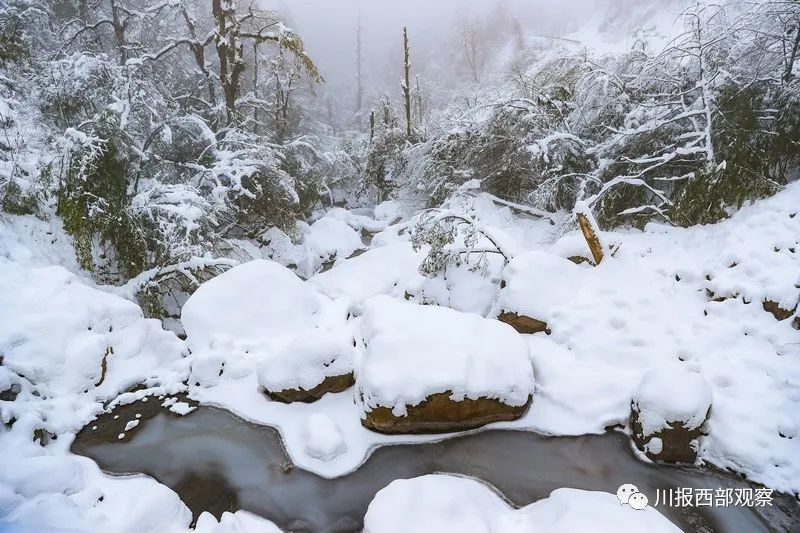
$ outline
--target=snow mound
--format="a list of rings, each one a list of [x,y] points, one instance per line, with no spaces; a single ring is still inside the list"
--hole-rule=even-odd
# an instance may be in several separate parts
[[[246,343],[263,341],[276,336],[297,333],[315,325],[320,308],[325,299],[288,269],[275,262],[267,260],[256,260],[235,267],[201,285],[195,293],[188,299],[181,312],[181,320],[186,331],[188,341],[192,349],[207,348],[215,343],[226,342]]]
[[[332,217],[326,216],[311,224],[304,236],[302,241],[312,255],[322,260],[332,259],[330,258],[344,259],[363,247],[360,234],[344,221]]]
[[[367,411],[379,406],[391,407],[396,416],[404,414],[406,407],[416,405],[432,394],[452,391],[452,400],[487,398],[497,399],[510,406],[524,406],[533,390],[534,380],[527,344],[510,326],[491,319],[434,306],[422,306],[383,296],[378,296],[366,302],[362,323],[362,333],[366,351],[357,375],[357,396]]]
[[[638,419],[644,435],[650,435],[665,428],[671,423],[679,422],[688,430],[697,428],[704,422],[712,401],[712,390],[700,374],[675,366],[653,370],[647,373],[633,396],[633,402],[639,412]]]
[[[409,243],[400,241],[374,248],[357,257],[338,263],[329,271],[315,275],[309,281],[321,291],[332,298],[346,297],[359,302],[380,294],[403,296],[405,291],[420,284],[424,279],[418,271],[423,256],[413,250]]]
[[[566,488],[554,490],[549,497],[519,509],[513,509],[490,488],[473,479],[446,475],[427,475],[411,479],[394,481],[377,493],[367,510],[364,525],[365,533],[404,533],[411,530],[417,533],[451,531],[462,533],[497,533],[513,531],[542,531],[550,533],[572,533],[580,531],[612,531],[616,533],[663,532],[681,532],[678,528],[652,507],[639,511],[627,505],[621,505],[614,494]]]
[[[306,440],[305,449],[306,453],[310,456],[325,461],[329,461],[345,452],[347,447],[341,430],[333,418],[323,413],[313,413],[308,418],[304,430],[304,435]]]
[[[258,380],[260,385],[268,390],[275,391],[300,388],[310,390],[323,382],[327,377],[340,376],[353,372],[354,351],[352,336],[343,331],[328,331],[315,329],[297,337],[283,348],[269,355],[262,360],[258,368]]]
[[[569,303],[573,296],[579,289],[578,267],[567,259],[546,252],[532,251],[520,255],[511,260],[501,276],[506,285],[501,290],[489,316],[497,316],[502,312],[511,312],[549,323],[559,309]]]

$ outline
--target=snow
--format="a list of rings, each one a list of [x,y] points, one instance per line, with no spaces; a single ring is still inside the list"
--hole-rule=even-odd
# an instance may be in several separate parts
[[[21,385],[16,401],[0,401],[0,419],[9,426],[0,435],[0,529],[16,531],[105,531],[129,532],[147,530],[188,533],[192,514],[173,491],[144,476],[114,478],[104,475],[93,461],[67,453],[74,434],[104,408],[104,402],[156,393],[177,393],[186,388],[182,383],[188,375],[184,344],[155,320],[144,319],[140,309],[131,302],[84,284],[81,279],[58,266],[40,268],[0,259],[0,297],[4,312],[0,314],[0,351],[3,355],[2,373],[8,381]],[[33,432],[42,428],[58,437],[41,444],[30,439]],[[121,395],[126,389],[142,383],[147,389]],[[104,355],[107,363],[104,378],[101,369]],[[138,421],[129,421],[129,429]]]
[[[497,321],[441,307],[418,305],[383,296],[378,296],[366,302],[363,315],[362,332],[366,350],[357,375],[356,396],[367,411],[379,406],[390,406],[396,416],[404,414],[407,406],[417,405],[430,395],[450,391],[452,400],[487,398],[495,398],[510,406],[525,405],[533,390],[534,380],[526,343],[511,327]]]
[[[315,275],[309,281],[325,294],[333,298],[349,298],[355,301],[362,302],[373,296],[384,294],[402,297],[405,292],[420,285],[424,280],[418,271],[422,258],[420,254],[414,251],[409,243],[404,241],[396,241],[369,250],[363,254],[338,264],[329,271]]]
[[[344,331],[314,330],[298,336],[283,348],[267,356],[258,367],[258,380],[260,385],[270,391],[279,391],[287,389],[299,389],[310,390],[323,382],[326,378],[353,373],[354,355],[353,338]]]
[[[308,417],[305,427],[305,434],[306,438],[305,451],[310,456],[323,461],[329,461],[345,452],[347,448],[345,441],[340,428],[330,416],[320,413],[315,413]]]
[[[358,467],[378,445],[430,442],[444,436],[390,436],[373,433],[360,426],[364,409],[386,404],[400,412],[434,392],[453,391],[454,398],[488,396],[519,406],[533,393],[532,409],[521,419],[488,426],[560,435],[600,433],[610,426],[627,424],[632,398],[643,410],[648,432],[670,419],[696,424],[714,398],[700,461],[740,473],[775,490],[800,491],[800,409],[797,331],[762,308],[767,300],[791,311],[798,302],[800,184],[794,183],[772,198],[747,206],[722,223],[685,229],[652,224],[642,230],[607,232],[603,236],[620,247],[597,267],[572,264],[563,257],[588,252],[576,229],[556,241],[550,223],[524,217],[482,195],[471,200],[470,213],[518,252],[506,267],[491,264],[485,277],[466,268],[451,268],[441,277],[423,278],[417,270],[427,250],[413,251],[403,224],[384,227],[367,251],[305,281],[278,262],[260,259],[236,267],[201,286],[183,308],[186,344],[144,316],[136,304],[119,296],[125,290],[94,286],[75,263],[69,239],[58,225],[28,217],[4,217],[0,224],[0,391],[16,385],[17,400],[0,402],[0,420],[14,423],[0,438],[0,525],[47,531],[67,524],[79,531],[135,531],[146,525],[165,532],[189,531],[189,512],[174,492],[146,477],[108,478],[92,461],[66,453],[73,435],[108,403],[128,403],[156,393],[171,396],[188,390],[191,399],[228,408],[248,420],[278,428],[294,465],[327,477],[340,476]],[[553,526],[548,531],[577,531],[598,523],[615,524],[613,530],[659,530],[663,518],[606,501],[609,495],[562,489],[539,503],[514,511],[487,488],[468,480],[422,482],[395,481],[371,506],[369,529],[411,527],[405,520],[424,517],[451,526],[461,517],[497,530]],[[312,388],[326,377],[354,370],[357,388],[326,396],[313,404],[283,405],[261,394],[261,386]],[[196,531],[276,530],[269,522],[239,511],[216,520],[204,514]],[[550,334],[520,335],[492,318],[500,310],[512,310],[547,321]],[[326,217],[356,228],[380,229],[384,223],[336,211]],[[59,436],[44,447],[32,441],[31,434],[40,428]],[[194,408],[172,397],[163,404],[179,415]],[[282,234],[299,260],[308,255],[287,236]],[[651,438],[647,450],[656,455],[663,443]],[[124,392],[143,382],[147,390]],[[497,292],[499,278],[507,285]]]
[[[224,343],[246,344],[267,340],[271,337],[298,332],[315,323],[323,299],[291,271],[275,262],[267,260],[255,260],[233,268],[205,283],[188,299],[181,312],[181,320],[186,331],[189,344],[193,350],[218,346]]]
[[[548,323],[558,314],[559,307],[569,303],[580,290],[580,268],[568,260],[547,252],[531,251],[517,256],[509,262],[502,276],[505,285],[491,311],[490,316],[497,316],[502,312],[512,312]]]
[[[672,423],[679,422],[688,430],[695,429],[703,423],[712,404],[712,391],[701,375],[676,366],[656,369],[646,373],[632,400],[634,405],[639,412],[638,419],[642,426],[643,435],[647,436],[663,429]]]
[[[325,260],[332,258],[345,259],[362,247],[361,237],[359,233],[346,223],[330,216],[326,216],[311,224],[304,236],[302,242],[308,249],[312,256]]]
[[[553,491],[549,497],[519,509],[514,509],[492,490],[478,481],[469,478],[434,474],[403,480],[395,480],[376,494],[367,511],[364,529],[366,533],[400,533],[410,531],[418,533],[449,531],[464,533],[483,533],[517,531],[545,531],[549,533],[568,533],[601,530],[623,533],[656,532],[679,532],[680,530],[654,508],[637,510],[627,505],[621,505],[615,495],[609,493],[563,488]]]

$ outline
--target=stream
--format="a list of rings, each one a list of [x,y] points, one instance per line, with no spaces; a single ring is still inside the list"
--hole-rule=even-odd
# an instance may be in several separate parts
[[[178,417],[160,408],[155,400],[144,410],[142,402],[122,407],[88,425],[76,438],[71,451],[94,459],[104,471],[114,474],[143,473],[151,476],[175,490],[196,517],[205,510],[219,517],[222,512],[244,509],[270,519],[284,530],[318,532],[359,531],[368,505],[376,493],[393,480],[437,472],[462,474],[478,478],[493,486],[517,507],[547,497],[553,489],[565,487],[615,492],[622,483],[633,483],[655,503],[656,489],[696,488],[756,488],[753,483],[715,469],[654,466],[634,458],[625,435],[614,433],[590,436],[550,438],[527,432],[489,430],[426,444],[389,446],[377,449],[359,469],[342,477],[330,480],[292,466],[276,429],[249,423],[222,409],[200,406],[187,416]],[[786,531],[800,531],[800,504],[790,496],[775,493],[772,507],[656,507],[684,531],[728,533]],[[132,418],[135,412],[143,415],[141,425],[118,440],[121,423]]]

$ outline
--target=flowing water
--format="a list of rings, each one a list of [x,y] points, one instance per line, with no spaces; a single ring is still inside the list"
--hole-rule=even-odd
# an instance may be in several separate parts
[[[567,487],[614,492],[623,483],[633,483],[650,498],[651,505],[655,502],[656,490],[682,487],[703,488],[755,488],[743,479],[716,470],[654,466],[635,459],[625,436],[618,433],[572,438],[549,438],[518,431],[485,431],[428,444],[383,447],[377,450],[357,471],[336,479],[327,479],[292,466],[277,432],[271,428],[253,425],[224,410],[201,406],[188,416],[178,417],[158,409],[145,414],[138,429],[118,441],[119,425],[143,410],[139,402],[118,418],[106,414],[79,434],[71,450],[92,458],[108,473],[145,473],[174,489],[197,517],[204,510],[216,515],[241,508],[268,518],[287,531],[359,531],[368,505],[375,493],[395,479],[413,477],[434,472],[457,473],[478,478],[496,487],[513,505],[522,506],[545,497],[556,488]],[[716,532],[800,531],[800,505],[788,495],[776,495],[772,507],[685,508],[657,507],[666,516],[685,531]]]

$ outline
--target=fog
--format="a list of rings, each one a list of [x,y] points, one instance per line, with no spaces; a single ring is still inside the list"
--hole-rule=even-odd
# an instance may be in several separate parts
[[[353,90],[356,66],[356,27],[362,26],[363,75],[365,85],[372,91],[395,91],[402,63],[401,44],[402,26],[407,26],[410,34],[414,69],[417,74],[434,72],[442,79],[448,79],[454,69],[455,31],[459,20],[478,17],[485,25],[493,20],[516,20],[526,33],[557,36],[573,31],[585,22],[597,0],[572,0],[565,2],[549,0],[269,0],[260,0],[263,7],[276,10],[299,32],[327,81],[327,90],[336,93]],[[498,34],[509,33],[509,27],[497,27]]]

